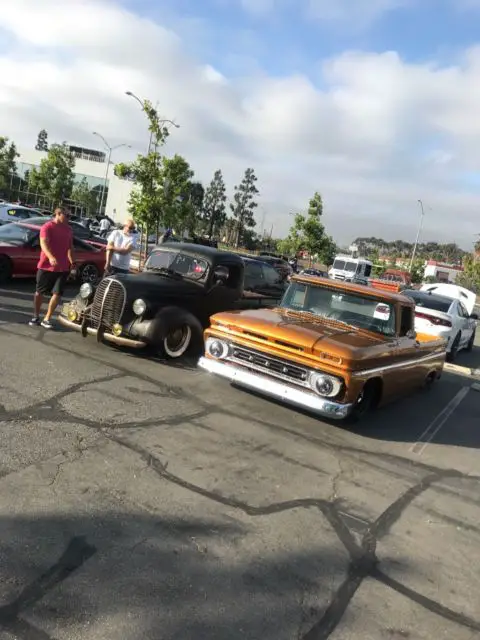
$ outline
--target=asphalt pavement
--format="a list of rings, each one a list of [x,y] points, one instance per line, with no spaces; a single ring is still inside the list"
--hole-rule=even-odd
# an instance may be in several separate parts
[[[356,430],[328,423],[232,387],[196,369],[194,363],[170,365],[63,330],[49,332],[29,326],[33,283],[16,282],[0,293],[0,639],[41,640],[367,640],[480,638],[480,395],[475,378],[461,371],[447,372],[434,388],[381,410]],[[462,354],[457,364],[480,369],[479,343],[472,354]]]

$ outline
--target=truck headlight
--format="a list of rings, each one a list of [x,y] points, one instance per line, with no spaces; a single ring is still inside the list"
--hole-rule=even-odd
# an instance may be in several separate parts
[[[144,314],[147,308],[147,306],[146,302],[142,299],[136,299],[133,303],[132,309],[135,314],[135,315],[140,316]]]
[[[81,285],[79,292],[81,298],[83,299],[87,299],[91,296],[93,292],[93,288],[91,284],[89,283],[85,283]]]
[[[208,337],[205,344],[206,353],[217,359],[225,359],[229,355],[230,349],[229,344],[222,340],[216,339],[218,338]]]
[[[310,378],[310,384],[313,390],[318,394],[324,397],[334,397],[338,395],[342,387],[342,381],[335,377],[325,374],[317,373],[313,373]]]

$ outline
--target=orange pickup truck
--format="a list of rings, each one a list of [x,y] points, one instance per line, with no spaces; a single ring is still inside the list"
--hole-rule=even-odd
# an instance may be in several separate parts
[[[391,291],[305,275],[295,275],[292,280],[279,307],[272,309],[224,312],[211,316],[211,326],[205,331],[205,354],[198,363],[202,369],[225,378],[234,384],[332,419],[359,418],[373,408],[411,392],[416,388],[428,386],[441,376],[446,356],[446,341],[429,335],[414,333],[414,302],[409,298]]]

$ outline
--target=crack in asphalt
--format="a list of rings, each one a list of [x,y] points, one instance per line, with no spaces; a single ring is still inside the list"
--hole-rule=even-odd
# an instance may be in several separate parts
[[[119,435],[119,431],[135,430],[156,426],[168,427],[203,418],[213,412],[228,418],[246,418],[252,420],[251,415],[226,410],[177,387],[171,387],[154,379],[101,359],[74,353],[79,357],[95,361],[118,372],[89,381],[76,383],[49,398],[19,410],[8,411],[0,405],[0,420],[4,422],[36,419],[41,421],[43,412],[48,410],[48,420],[53,423],[80,425],[101,433],[108,440],[136,454],[162,480],[216,503],[242,512],[249,517],[264,517],[296,509],[317,509],[327,520],[348,554],[349,560],[345,578],[335,592],[328,607],[318,621],[305,633],[299,636],[300,640],[326,640],[337,628],[357,591],[366,578],[371,578],[438,616],[474,631],[480,631],[480,621],[450,609],[393,579],[381,571],[376,551],[378,542],[385,537],[415,499],[435,484],[450,478],[476,480],[480,478],[449,469],[438,469],[431,465],[392,454],[372,452],[331,442],[259,419],[254,420],[256,425],[322,446],[336,454],[340,453],[365,463],[365,457],[406,465],[416,471],[423,471],[427,474],[389,505],[373,523],[369,524],[358,542],[345,522],[338,507],[336,484],[344,472],[339,460],[339,470],[334,479],[330,499],[302,498],[261,506],[255,506],[192,483],[169,471],[168,464],[141,446]],[[61,401],[93,384],[97,385],[126,377],[156,385],[159,392],[153,395],[192,401],[201,408],[195,412],[185,412],[172,417],[112,424],[92,419],[75,417],[61,405]],[[98,551],[82,537],[73,537],[63,554],[53,566],[23,590],[16,600],[0,608],[0,627],[25,640],[53,640],[49,635],[23,619],[20,615],[58,586]],[[71,350],[49,342],[48,347],[72,354]],[[131,387],[131,392],[149,396],[151,392]],[[53,484],[62,466],[68,461],[59,463]],[[0,331],[20,335],[2,327]],[[35,340],[37,336],[25,338]],[[1,478],[17,471],[4,474]]]

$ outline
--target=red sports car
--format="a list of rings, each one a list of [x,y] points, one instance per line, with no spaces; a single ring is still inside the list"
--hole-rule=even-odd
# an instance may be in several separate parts
[[[42,224],[20,223],[10,223],[0,227],[0,285],[15,277],[35,277],[40,253],[40,245],[39,234]],[[74,237],[74,257],[76,264],[76,277],[79,282],[95,282],[103,274],[105,263],[105,249],[91,244]]]

